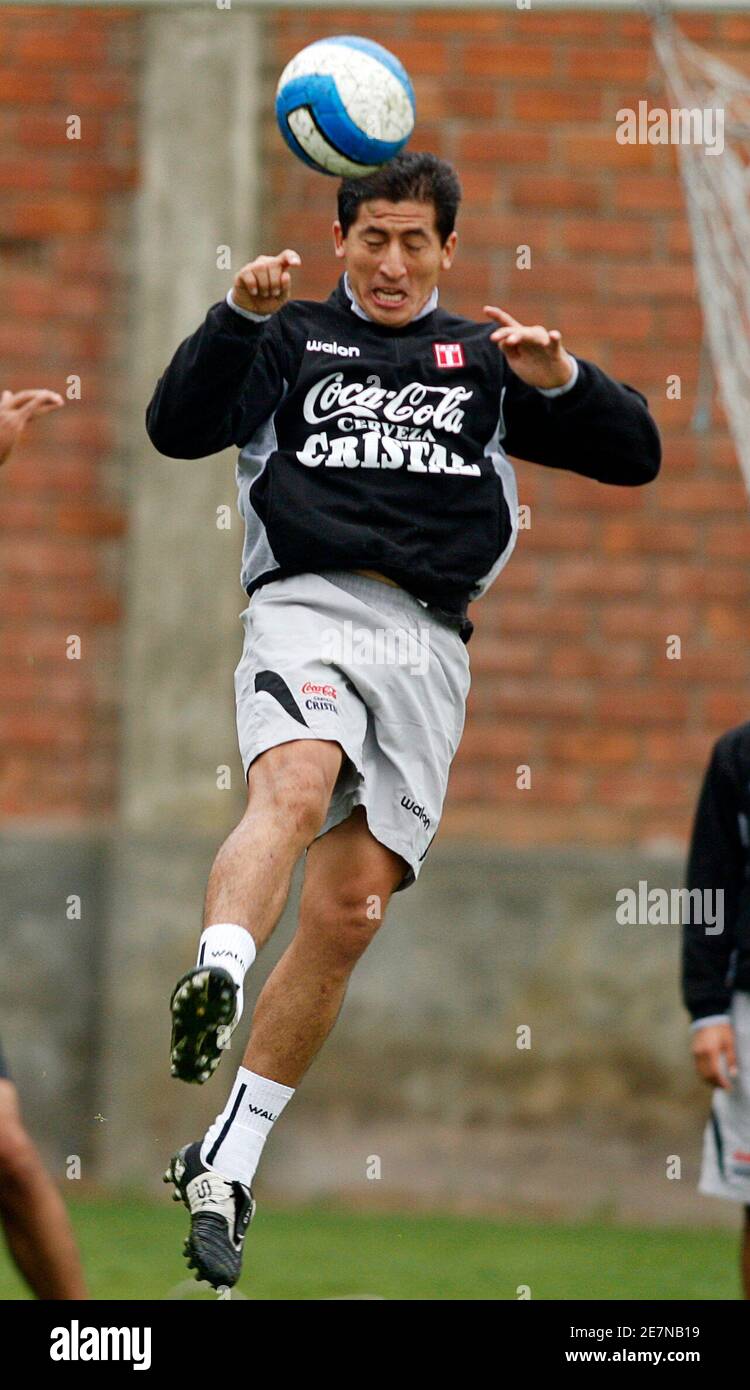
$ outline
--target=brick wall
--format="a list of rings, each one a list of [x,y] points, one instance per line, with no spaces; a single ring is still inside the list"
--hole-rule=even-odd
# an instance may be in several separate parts
[[[120,561],[125,520],[118,455],[118,421],[125,404],[125,327],[128,218],[135,179],[134,87],[139,21],[132,11],[7,7],[0,9],[0,388],[50,387],[65,395],[70,375],[81,377],[81,400],[69,400],[62,411],[33,423],[0,476],[0,814],[5,820],[81,822],[99,820],[113,812],[117,787],[118,682],[118,625],[121,614]],[[81,638],[81,660],[68,660],[65,647],[71,634]],[[67,139],[66,123],[71,114],[81,117],[81,140]]]
[[[498,838],[509,844],[639,845],[685,839],[709,743],[725,728],[748,717],[750,604],[748,504],[734,452],[717,410],[710,436],[690,433],[701,331],[687,225],[674,151],[664,147],[620,146],[614,140],[615,112],[645,97],[654,105],[668,104],[651,55],[648,25],[639,14],[576,12],[470,13],[454,7],[390,17],[356,10],[323,14],[295,10],[277,15],[269,58],[269,90],[283,63],[304,44],[329,32],[359,32],[395,50],[414,76],[419,120],[412,144],[456,161],[465,191],[459,258],[443,285],[447,305],[480,320],[483,302],[498,303],[523,320],[561,328],[570,348],[646,392],[664,435],[665,462],[659,483],[646,489],[615,489],[523,463],[518,464],[520,500],[532,507],[531,525],[495,587],[472,611],[477,628],[471,646],[474,683],[464,741],[454,768],[443,832]],[[266,237],[269,246],[294,245],[305,258],[304,294],[326,295],[338,269],[326,249],[336,184],[309,173],[286,152],[269,119],[267,146],[273,196]],[[735,62],[750,66],[750,17],[679,16],[684,32]],[[682,377],[683,400],[666,400],[666,377],[675,372]],[[515,247],[532,246],[532,270],[515,269]],[[666,637],[682,637],[682,660],[666,660]],[[515,769],[531,765],[532,789],[517,791]]]
[[[644,491],[612,489],[522,463],[518,467],[521,500],[532,508],[532,524],[496,587],[472,612],[478,627],[471,649],[475,680],[464,742],[454,771],[444,831],[522,844],[642,844],[686,835],[698,781],[712,738],[747,714],[750,527],[735,454],[717,411],[710,436],[689,432],[701,327],[681,190],[672,151],[615,144],[614,112],[644,97],[663,104],[644,19],[631,13],[468,13],[442,8],[397,16],[361,11],[281,11],[267,19],[267,220],[261,249],[293,244],[305,258],[300,294],[326,296],[339,269],[326,248],[336,184],[307,172],[284,148],[271,119],[273,86],[281,66],[300,46],[327,32],[362,32],[397,50],[414,77],[420,116],[414,144],[456,160],[465,189],[460,256],[443,292],[450,307],[479,318],[486,299],[507,306],[519,317],[560,327],[571,348],[646,391],[664,433],[666,458],[660,481]],[[1,607],[0,736],[7,754],[0,781],[0,813],[6,818],[106,819],[113,809],[117,775],[119,575],[125,516],[117,442],[125,391],[128,221],[136,179],[134,109],[141,26],[137,11],[5,7],[0,13],[0,385],[64,387],[69,373],[82,375],[84,398],[35,426],[0,479]],[[679,18],[686,32],[748,66],[750,18],[697,15]],[[65,640],[73,632],[83,637],[84,661],[65,660]],[[681,375],[684,400],[666,401],[666,376]],[[65,140],[65,117],[80,114],[84,139]],[[515,246],[530,243],[533,269],[515,269]],[[681,662],[664,657],[669,634],[683,639]],[[515,768],[531,764],[532,788],[516,790]]]

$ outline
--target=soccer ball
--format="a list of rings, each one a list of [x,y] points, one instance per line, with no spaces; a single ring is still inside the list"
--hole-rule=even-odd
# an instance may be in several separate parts
[[[414,92],[408,74],[397,58],[381,45],[357,36],[336,36],[313,43],[299,52],[284,69],[276,89],[276,116],[282,135],[292,151],[312,169],[337,177],[360,177],[388,162],[402,149],[413,131],[415,116]]]

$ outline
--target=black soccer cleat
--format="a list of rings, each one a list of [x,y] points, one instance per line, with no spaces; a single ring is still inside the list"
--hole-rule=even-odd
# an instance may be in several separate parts
[[[170,1006],[173,1020],[170,1057],[171,1075],[184,1081],[201,1084],[215,1072],[221,1059],[223,1039],[236,1014],[238,987],[229,972],[219,966],[199,967],[189,970],[178,982],[171,997]]]
[[[201,1142],[197,1141],[182,1148],[172,1159],[164,1176],[164,1182],[172,1182],[175,1188],[172,1200],[183,1202],[191,1214],[190,1233],[184,1243],[184,1252],[189,1268],[195,1269],[195,1279],[208,1281],[214,1288],[231,1287],[238,1281],[241,1270],[244,1239],[255,1212],[256,1205],[250,1189],[236,1181],[228,1181],[204,1165],[200,1157]]]

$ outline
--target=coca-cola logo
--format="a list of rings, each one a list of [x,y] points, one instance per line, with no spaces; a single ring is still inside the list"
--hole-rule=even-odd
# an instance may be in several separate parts
[[[337,699],[337,693],[336,688],[331,685],[325,684],[317,684],[310,682],[306,682],[301,688],[302,695],[315,695],[324,696],[333,699]]]
[[[330,373],[314,384],[306,395],[303,410],[305,420],[311,424],[321,424],[346,414],[361,418],[374,420],[380,417],[389,423],[421,428],[427,426],[456,434],[460,433],[466,413],[461,407],[473,397],[473,391],[459,385],[448,387],[426,385],[420,382],[409,383],[399,391],[383,389],[374,377],[367,383],[345,381],[343,373]]]

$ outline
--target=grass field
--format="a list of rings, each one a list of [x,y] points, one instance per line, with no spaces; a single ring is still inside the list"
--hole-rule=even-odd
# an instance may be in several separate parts
[[[726,1231],[643,1230],[602,1225],[531,1225],[446,1216],[359,1214],[326,1207],[286,1210],[260,1210],[248,1238],[245,1274],[239,1288],[247,1298],[266,1300],[305,1300],[367,1295],[393,1300],[513,1300],[519,1285],[530,1285],[532,1299],[606,1299],[707,1300],[739,1298],[736,1235]],[[89,1200],[70,1204],[93,1298],[104,1300],[186,1297],[189,1275],[180,1253],[187,1220],[183,1207],[133,1200]],[[28,1297],[4,1252],[0,1254],[0,1300]]]

